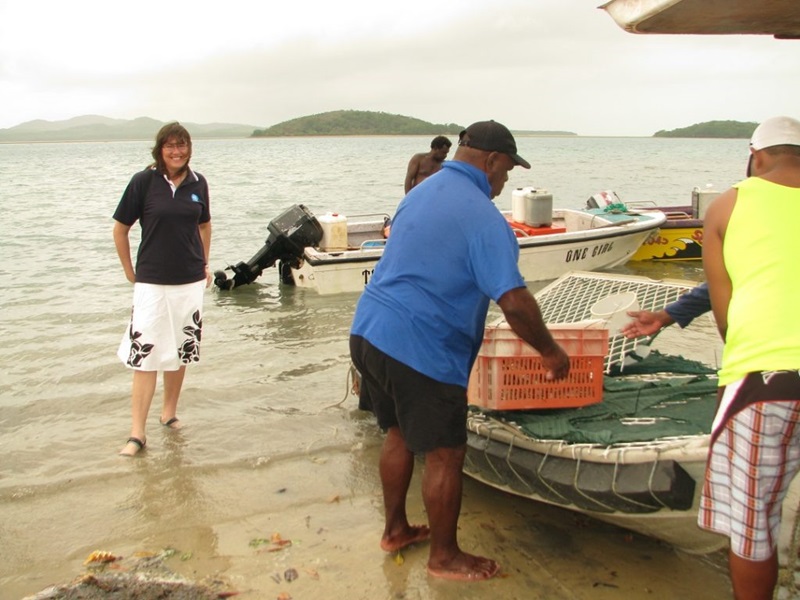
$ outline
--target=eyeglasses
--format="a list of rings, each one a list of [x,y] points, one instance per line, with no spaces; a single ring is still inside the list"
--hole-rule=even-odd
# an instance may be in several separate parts
[[[184,142],[179,143],[172,143],[164,144],[162,148],[169,150],[180,150],[182,151],[188,149],[188,143]]]

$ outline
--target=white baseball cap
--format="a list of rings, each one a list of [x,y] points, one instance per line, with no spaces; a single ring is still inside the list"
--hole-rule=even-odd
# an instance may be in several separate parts
[[[774,146],[783,145],[793,145],[800,146],[800,121],[786,116],[778,116],[766,120],[759,125],[755,130],[750,141],[750,145],[753,150],[760,150]]]

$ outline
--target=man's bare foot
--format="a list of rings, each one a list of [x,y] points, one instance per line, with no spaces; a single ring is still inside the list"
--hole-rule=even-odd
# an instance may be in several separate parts
[[[384,536],[381,541],[381,548],[387,552],[395,552],[400,550],[415,543],[422,542],[428,540],[430,536],[430,529],[424,525],[410,525],[407,531],[401,534],[388,537]]]
[[[492,559],[472,555],[462,552],[448,563],[434,566],[429,562],[427,569],[429,574],[434,577],[451,580],[466,581],[481,581],[489,579],[497,575],[500,569],[499,565]]]
[[[165,427],[176,430],[182,429],[182,425],[177,417],[173,417],[165,421],[160,419],[160,423]]]
[[[122,456],[126,456],[131,457],[136,455],[140,451],[144,449],[146,445],[146,441],[140,439],[135,437],[130,437],[127,441],[125,447],[118,453]]]

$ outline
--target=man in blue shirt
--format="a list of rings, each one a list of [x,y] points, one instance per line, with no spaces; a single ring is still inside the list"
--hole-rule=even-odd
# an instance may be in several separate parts
[[[514,166],[531,167],[518,155],[514,139],[508,128],[491,120],[472,124],[460,134],[455,158],[411,190],[399,205],[385,251],[359,301],[351,330],[351,357],[361,376],[361,406],[368,405],[387,434],[379,463],[385,506],[385,527],[380,546],[389,553],[431,537],[428,571],[432,576],[460,580],[485,580],[500,571],[496,561],[462,552],[456,541],[462,490],[462,468],[466,451],[467,381],[482,340],[490,300],[497,302],[513,330],[541,353],[545,367],[554,379],[567,377],[570,359],[546,329],[537,303],[525,285],[517,265],[519,247],[516,238],[492,199],[500,194]],[[406,498],[414,465],[414,454],[424,454],[423,498],[430,526],[410,526],[406,514]]]

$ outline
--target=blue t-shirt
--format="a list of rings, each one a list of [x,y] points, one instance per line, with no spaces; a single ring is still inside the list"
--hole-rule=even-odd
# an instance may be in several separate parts
[[[696,318],[707,312],[711,311],[711,302],[707,282],[703,282],[693,288],[687,293],[680,296],[678,300],[666,306],[665,310],[670,317],[682,328],[686,327]]]
[[[518,268],[519,246],[511,229],[503,216],[491,201],[491,190],[486,174],[465,162],[447,161],[441,170],[412,189],[399,205],[383,255],[358,302],[351,333],[365,338],[374,346],[393,358],[440,382],[466,386],[471,368],[482,340],[489,300],[497,300],[509,290],[526,286]]]

